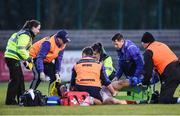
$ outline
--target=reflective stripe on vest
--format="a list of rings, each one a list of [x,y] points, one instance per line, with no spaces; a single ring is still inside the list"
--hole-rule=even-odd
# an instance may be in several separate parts
[[[19,50],[23,50],[23,49],[27,50],[31,47],[32,41],[32,39],[30,33],[29,33],[24,30],[22,30],[18,32],[13,34],[12,35],[8,41],[8,43],[6,47],[5,56],[5,57],[12,58],[17,60],[21,60],[25,59],[21,56],[20,52],[18,53]],[[30,41],[29,41],[27,46],[17,46],[18,44],[18,40],[20,35],[23,35],[21,34],[25,34],[29,36],[30,37]]]
[[[59,52],[63,50],[65,48],[66,44],[63,44],[60,48],[56,45],[54,35],[50,37],[46,37],[40,40],[33,44],[31,48],[30,47],[30,52],[29,52],[31,57],[34,58],[36,58],[39,53],[41,46],[44,41],[49,41],[51,45],[49,46],[51,46],[49,51],[44,59],[44,61],[50,63],[48,62],[52,62],[56,57],[57,59]]]
[[[101,87],[102,86],[101,83],[100,76],[102,64],[98,62],[97,62],[91,58],[87,57],[89,58],[81,59],[80,62],[77,63],[74,67],[75,70],[77,75],[76,78],[76,84],[80,85],[89,86]],[[84,62],[82,61],[85,60]]]
[[[19,36],[22,34],[26,34],[30,36],[31,37],[31,34],[24,30],[17,32],[16,37],[12,38],[14,37],[10,38],[11,41],[17,44],[18,35]],[[32,37],[29,42],[27,46],[23,47],[25,46],[18,46],[17,49],[27,49],[27,50],[31,47],[32,39]]]
[[[152,57],[154,65],[159,74],[162,74],[167,65],[176,60],[178,60],[177,56],[172,52],[168,46],[160,42],[156,42],[156,41],[152,43],[148,46],[147,50],[148,49],[151,50],[153,53],[153,57]]]
[[[105,58],[103,62],[107,76],[110,76],[115,69],[114,70],[112,59],[109,55],[106,59]]]
[[[22,56],[15,51],[8,49],[7,48],[7,52],[17,55],[20,59],[23,59]]]

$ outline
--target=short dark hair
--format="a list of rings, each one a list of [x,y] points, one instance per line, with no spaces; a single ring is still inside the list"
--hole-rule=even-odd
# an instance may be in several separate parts
[[[82,53],[88,56],[93,56],[93,51],[91,47],[85,47],[84,49],[83,47]]]
[[[26,21],[22,29],[30,29],[31,31],[32,27],[36,27],[35,28],[40,25],[40,22],[36,20],[30,20]]]
[[[123,39],[123,35],[119,33],[115,34],[112,38],[112,41],[118,40],[118,41]]]
[[[99,41],[98,43],[94,43],[92,46],[93,51],[95,51],[101,54],[103,53],[103,47],[101,43]]]

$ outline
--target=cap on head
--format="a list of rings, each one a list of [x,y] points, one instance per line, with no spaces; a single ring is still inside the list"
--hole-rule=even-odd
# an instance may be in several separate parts
[[[63,39],[61,40],[65,43],[66,43],[70,41],[69,37],[68,39],[68,34],[65,30],[61,30],[57,32],[56,37],[57,38]]]
[[[152,34],[148,32],[145,32],[142,37],[141,40],[141,42],[146,43],[150,43],[155,41],[155,40]]]

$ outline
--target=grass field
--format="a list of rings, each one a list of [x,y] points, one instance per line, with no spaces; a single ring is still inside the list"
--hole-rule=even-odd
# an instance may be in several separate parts
[[[159,104],[149,104],[129,105],[111,105],[91,106],[78,106],[74,107],[66,106],[53,106],[33,107],[28,107],[12,106],[8,106],[4,104],[6,94],[7,84],[8,83],[0,83],[0,115],[180,115],[180,104],[169,105]],[[39,87],[39,91],[40,90],[45,94],[47,94],[47,83],[41,83]],[[175,96],[180,96],[180,85],[176,91]],[[26,83],[26,88],[30,87],[29,86],[29,83]]]

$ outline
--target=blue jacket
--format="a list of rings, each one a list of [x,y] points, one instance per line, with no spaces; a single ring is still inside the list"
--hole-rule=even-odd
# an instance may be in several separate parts
[[[142,54],[141,56],[140,50],[133,42],[129,40],[125,40],[125,41],[121,49],[117,50],[118,56],[118,69],[116,75],[116,77],[120,78],[122,76],[123,72],[127,78],[127,76],[133,77],[131,76],[140,77],[141,77],[143,70],[143,63],[144,65],[143,61]]]
[[[42,43],[39,53],[37,57],[36,62],[37,69],[40,73],[41,72],[44,70],[44,66],[43,61],[47,54],[50,49],[51,45],[50,42],[46,41]],[[59,52],[58,56],[55,60],[55,68],[56,72],[60,72],[60,69],[63,56],[64,50],[63,50]]]

